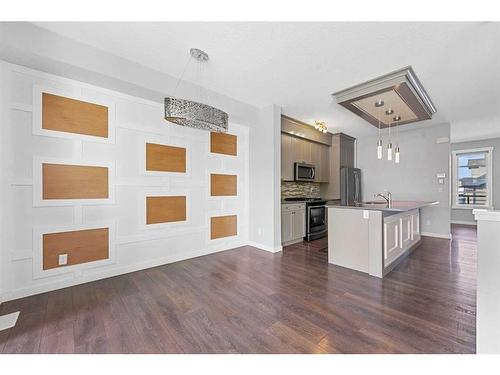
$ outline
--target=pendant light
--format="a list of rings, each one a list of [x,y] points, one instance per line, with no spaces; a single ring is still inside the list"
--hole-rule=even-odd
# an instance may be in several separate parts
[[[193,101],[179,98],[173,97],[166,97],[164,102],[165,116],[164,116],[167,121],[183,126],[212,131],[221,132],[227,132],[228,128],[228,114],[221,110],[203,103]],[[192,59],[198,61],[198,68],[200,73],[202,63],[208,62],[208,54],[198,49],[192,48],[190,51],[190,57],[180,77],[174,90],[174,95]],[[200,91],[200,101],[202,86],[200,81],[199,85]],[[201,72],[199,75],[201,80]]]
[[[393,118],[394,121],[396,121],[396,139],[395,158],[395,163],[399,164],[400,162],[400,158],[399,139],[398,123],[401,119],[401,116],[398,115]]]
[[[387,160],[390,161],[392,160],[392,152],[393,152],[391,140],[391,122],[389,122],[389,141],[387,147]]]
[[[383,143],[381,137],[380,118],[380,108],[384,105],[384,101],[380,99],[375,103],[375,107],[378,108],[379,108],[378,115],[378,132],[377,151],[377,157],[378,159],[382,159],[382,145]]]

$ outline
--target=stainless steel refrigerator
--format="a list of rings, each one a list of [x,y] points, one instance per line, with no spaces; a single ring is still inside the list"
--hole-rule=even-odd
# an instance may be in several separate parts
[[[361,170],[357,168],[347,167],[341,167],[340,176],[340,186],[341,204],[346,205],[350,205],[361,202],[362,198],[361,189]]]

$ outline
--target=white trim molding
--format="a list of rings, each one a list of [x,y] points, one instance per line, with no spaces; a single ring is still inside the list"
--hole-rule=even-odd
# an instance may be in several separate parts
[[[157,187],[159,188],[150,187],[152,188],[141,189],[138,195],[138,201],[139,209],[138,211],[142,216],[139,222],[139,230],[161,230],[179,228],[186,228],[191,226],[191,194],[189,190],[176,187],[172,188],[166,188]],[[178,196],[186,196],[186,220],[182,221],[160,223],[154,224],[146,224],[147,210],[146,197],[165,197]]]
[[[51,225],[49,226],[35,226],[33,229],[33,278],[36,279],[68,273],[115,263],[116,259],[115,242],[115,221],[105,221],[103,222],[94,222],[90,224]],[[100,228],[109,228],[109,242],[108,247],[109,253],[107,259],[99,260],[75,265],[71,265],[47,270],[43,270],[43,234],[94,229]]]
[[[47,86],[37,85],[33,85],[32,128],[33,135],[46,136],[93,142],[115,144],[115,105],[113,102],[104,100],[90,95],[83,95],[81,85],[74,85],[70,85],[66,88],[58,88]],[[50,130],[42,128],[42,93],[51,94],[85,102],[105,106],[108,110],[108,137],[103,137],[60,131]]]
[[[477,226],[477,222],[473,221],[469,221],[455,220],[451,220],[451,224],[469,225],[473,226]]]
[[[277,253],[282,251],[284,247],[280,246],[273,247],[266,245],[262,244],[251,241],[250,241],[246,244],[249,246],[250,246],[263,250],[273,253]]]
[[[451,233],[447,234],[442,233],[426,232],[421,232],[421,236],[431,237],[438,238],[447,239],[451,240],[452,238],[452,237]]]
[[[91,161],[85,161],[77,159],[48,158],[35,156],[33,159],[33,207],[60,206],[90,205],[113,204],[115,203],[115,188],[114,184],[115,176],[115,162]],[[108,168],[108,198],[98,199],[43,199],[42,192],[43,181],[42,166],[43,163],[59,164],[80,166],[103,167]]]

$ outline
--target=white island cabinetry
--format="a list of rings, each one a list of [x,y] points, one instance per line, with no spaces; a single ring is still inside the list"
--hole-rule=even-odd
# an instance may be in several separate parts
[[[415,244],[420,241],[420,235],[419,210],[415,210],[385,217],[384,218],[383,244],[384,250],[384,268],[389,266]]]
[[[370,202],[344,206],[336,201],[327,202],[328,212],[328,263],[367,273],[370,275],[382,278],[388,273],[407,255],[418,246],[421,240],[420,227],[420,208],[439,204],[439,202],[413,201],[393,201],[390,206],[384,202]]]

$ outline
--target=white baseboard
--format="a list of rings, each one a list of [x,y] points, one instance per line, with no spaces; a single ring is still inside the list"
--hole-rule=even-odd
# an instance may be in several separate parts
[[[0,331],[14,327],[17,321],[19,314],[19,312],[15,312],[10,314],[0,316]]]
[[[248,244],[250,246],[258,248],[269,252],[276,253],[282,251],[282,246],[273,247],[266,245],[261,244],[251,241],[249,241]]]
[[[457,224],[468,225],[477,226],[477,222],[475,221],[465,221],[455,220],[451,220],[452,225],[453,224]]]
[[[422,237],[423,236],[439,238],[446,239],[452,239],[452,237],[451,233],[447,234],[440,233],[426,232],[421,232]]]
[[[50,281],[45,283],[13,290],[2,294],[0,298],[3,302],[26,297],[68,287],[116,276],[159,266],[175,262],[229,250],[246,245],[246,242],[238,242],[225,247],[216,249],[210,248],[205,248],[194,251],[188,254],[179,254],[172,256],[155,259],[119,267],[115,267],[99,272],[89,272],[81,274],[76,277],[69,277],[66,279],[55,281]]]

